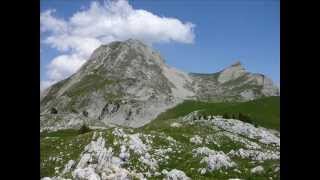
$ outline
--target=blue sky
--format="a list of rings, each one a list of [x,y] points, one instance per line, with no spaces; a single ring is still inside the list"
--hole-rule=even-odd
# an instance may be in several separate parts
[[[151,36],[152,46],[159,51],[168,64],[184,71],[191,72],[211,73],[219,71],[228,66],[237,60],[240,60],[248,71],[253,72],[262,73],[268,76],[278,85],[280,81],[280,6],[279,1],[265,0],[260,0],[254,1],[244,0],[208,1],[210,0],[197,1],[167,0],[161,1],[141,0],[129,1],[130,6],[134,9],[142,9],[160,18],[166,17],[178,19],[182,24],[173,24],[169,27],[159,27],[170,34],[167,37],[173,39],[168,42]],[[67,1],[57,0],[55,1],[41,0],[41,12],[44,13],[49,10],[56,9],[52,14],[55,18],[66,21],[77,12],[84,11],[89,8],[92,2],[81,0]],[[49,79],[48,68],[54,59],[63,54],[67,54],[66,58],[61,58],[57,62],[66,62],[68,57],[77,50],[72,50],[73,45],[69,50],[62,50],[58,48],[59,44],[41,43],[40,55],[41,57],[41,80],[45,81]],[[49,30],[40,32],[42,41],[55,33],[50,24],[46,26]],[[188,30],[184,36],[177,36],[173,33],[179,28]],[[68,70],[65,76],[74,71],[77,66]],[[75,60],[73,64],[77,65],[83,63]],[[144,38],[143,32],[139,32],[139,37]],[[190,27],[187,22],[192,23],[195,27]],[[55,68],[60,64],[55,63]],[[121,35],[121,37],[127,37],[127,35]],[[78,56],[71,56],[74,58],[80,57]],[[193,39],[190,34],[194,35]],[[95,44],[94,40],[91,44]]]

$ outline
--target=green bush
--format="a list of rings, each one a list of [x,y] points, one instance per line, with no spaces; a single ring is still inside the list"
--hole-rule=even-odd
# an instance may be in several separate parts
[[[78,111],[76,109],[72,108],[71,111],[73,113],[78,113]]]
[[[84,124],[80,127],[79,132],[79,134],[83,134],[91,131],[91,129],[85,124]]]
[[[240,120],[244,122],[251,123],[253,123],[252,119],[247,115],[243,114],[240,112],[238,118]]]
[[[50,113],[53,114],[58,114],[58,110],[56,108],[52,107],[50,110]]]
[[[82,112],[83,116],[88,117],[88,112],[86,111],[84,111]]]
[[[228,113],[224,113],[223,116],[224,119],[229,119],[230,117]]]

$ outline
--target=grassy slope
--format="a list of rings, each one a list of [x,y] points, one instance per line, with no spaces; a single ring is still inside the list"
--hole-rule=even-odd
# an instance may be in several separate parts
[[[185,115],[195,110],[203,109],[205,112],[209,112],[213,114],[222,114],[226,112],[232,113],[239,112],[250,114],[254,121],[263,126],[272,128],[279,129],[279,116],[280,112],[279,105],[279,97],[270,97],[241,103],[214,103],[187,101],[159,115],[157,119],[144,127],[138,129],[134,129],[132,133],[137,133],[137,132],[156,135],[152,145],[154,149],[164,147],[166,143],[160,135],[170,136],[177,140],[181,151],[170,155],[170,160],[164,164],[160,163],[159,170],[166,169],[170,170],[174,168],[182,170],[190,177],[194,179],[226,179],[236,177],[247,179],[267,179],[271,176],[278,180],[278,174],[273,174],[274,165],[278,164],[279,160],[267,161],[260,163],[251,164],[250,160],[244,159],[233,159],[239,166],[238,168],[243,172],[239,174],[234,172],[232,169],[221,172],[218,171],[201,175],[197,171],[198,168],[205,167],[205,165],[200,163],[201,158],[192,157],[192,150],[203,145],[198,146],[190,143],[189,139],[196,134],[204,138],[210,135],[216,136],[216,131],[210,127],[206,126],[192,125],[184,125],[184,127],[178,129],[170,127],[170,124],[178,120],[174,118]],[[62,130],[62,131],[47,133],[42,133],[40,142],[41,146],[41,177],[54,175],[54,167],[60,167],[60,173],[65,164],[71,159],[78,161],[79,157],[85,146],[90,142],[93,132],[83,134],[79,134],[77,130]],[[221,141],[221,147],[211,144],[206,144],[210,149],[221,150],[226,153],[233,149],[238,149],[243,146],[224,138]],[[106,134],[107,142],[108,146],[112,146],[118,155],[120,148],[113,145],[113,137],[110,130],[103,130]],[[258,165],[263,165],[267,172],[260,175],[253,175],[248,170]],[[48,161],[49,157],[55,157],[62,157],[62,161]],[[133,165],[139,169],[139,165],[134,165],[136,161],[132,158]],[[149,178],[153,180],[158,178]]]
[[[145,128],[149,128],[153,126],[158,126],[160,121],[162,122],[167,120],[172,119],[183,116],[193,111],[198,110],[203,110],[204,114],[223,115],[224,113],[233,114],[237,114],[240,112],[247,115],[252,118],[253,122],[261,126],[278,130],[280,129],[280,97],[267,97],[254,100],[246,102],[223,102],[219,103],[207,102],[193,101],[189,100],[182,103],[173,108],[168,110],[160,115],[153,121],[145,126]]]
[[[187,175],[193,179],[201,179],[205,180],[214,179],[220,179],[225,180],[230,178],[257,179],[265,180],[269,177],[274,177],[274,179],[279,179],[279,174],[272,172],[275,165],[279,164],[279,160],[273,160],[262,162],[256,161],[253,165],[249,159],[232,158],[238,164],[237,169],[241,170],[241,173],[238,173],[233,170],[235,168],[225,169],[223,167],[222,171],[209,172],[202,176],[198,171],[199,168],[205,168],[206,164],[200,162],[203,157],[193,157],[192,150],[198,147],[206,146],[212,149],[222,151],[226,153],[233,149],[243,148],[243,146],[225,137],[219,137],[215,134],[220,132],[214,129],[216,128],[196,124],[192,125],[185,125],[178,129],[170,127],[170,123],[178,121],[173,119],[163,123],[159,129],[150,131],[145,130],[133,129],[131,133],[142,133],[155,135],[152,144],[153,149],[172,147],[164,140],[168,135],[176,140],[178,146],[174,148],[176,151],[170,154],[170,159],[167,161],[159,163],[159,173],[163,169],[171,170],[172,169],[178,169],[184,171]],[[75,130],[62,130],[57,132],[43,133],[41,137],[41,177],[54,175],[54,167],[59,167],[60,173],[62,170],[64,165],[71,159],[79,161],[80,154],[86,145],[90,142],[93,132],[89,132],[84,134],[80,134]],[[194,135],[198,135],[204,138],[210,135],[217,137],[217,141],[223,146],[219,147],[212,143],[199,145],[192,144],[189,139]],[[112,147],[116,155],[119,155],[120,144],[115,145],[114,142],[115,138],[112,134],[112,129],[108,130],[101,130],[104,134],[106,141],[106,147]],[[131,153],[130,163],[127,166],[135,167],[139,172],[145,172],[144,168],[145,166],[139,162],[138,157]],[[265,168],[266,172],[259,175],[250,173],[250,169],[258,165],[261,165]],[[49,156],[59,156],[63,158],[63,160],[59,162],[47,161]],[[152,177],[147,179],[162,179],[163,176],[159,177]],[[59,152],[64,152],[62,157]],[[72,177],[69,173],[67,177]],[[177,152],[177,150],[181,150],[181,152]],[[65,154],[71,154],[69,156]]]
[[[61,131],[47,133],[45,132],[40,134],[40,177],[53,176],[55,167],[58,167],[61,172],[67,162],[72,159],[77,161],[80,155],[83,150],[85,145],[89,143],[91,139],[92,134],[91,132],[84,134],[79,134],[77,130],[70,129],[66,130],[59,130]],[[61,157],[61,161],[50,160],[49,161],[50,157]]]

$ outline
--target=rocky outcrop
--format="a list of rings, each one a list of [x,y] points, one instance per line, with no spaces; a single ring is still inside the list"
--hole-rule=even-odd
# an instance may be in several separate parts
[[[166,176],[165,175],[165,180],[189,180],[191,179],[187,176],[186,175],[184,172],[176,169],[174,169],[170,171],[165,174]]]
[[[246,74],[247,73],[246,71],[241,64],[240,61],[237,61],[237,62],[233,64],[229,67],[220,72],[219,76],[218,77],[218,82],[220,83],[224,83],[229,81],[232,80],[236,79]]]
[[[196,156],[203,156],[203,159],[199,162],[202,163],[206,163],[207,165],[207,169],[210,171],[219,170],[217,169],[224,168],[230,168],[236,166],[235,162],[234,162],[224,153],[225,152],[212,150],[206,147],[201,147],[193,150],[193,154]]]
[[[118,111],[120,108],[120,104],[118,103],[107,103],[102,110],[101,113],[98,118],[99,120],[104,119],[106,115],[112,115],[114,113],[118,112]]]
[[[261,161],[268,160],[275,160],[280,159],[280,154],[277,152],[267,151],[251,150],[247,150],[240,148],[242,149],[236,150],[237,151],[232,150],[227,154],[231,156],[236,156],[245,159],[249,159]]]
[[[263,172],[264,170],[265,169],[261,166],[258,166],[253,168],[249,171],[252,173],[258,173],[259,174]]]
[[[196,144],[201,144],[203,140],[200,136],[197,135],[193,136],[191,139],[190,137],[190,142]]]
[[[260,142],[266,144],[274,145],[276,146],[280,146],[280,138],[275,135],[271,132],[264,128],[260,127],[256,127],[252,124],[243,122],[239,120],[234,119],[214,118],[211,122],[216,126],[223,130],[244,136],[249,138],[256,139]]]

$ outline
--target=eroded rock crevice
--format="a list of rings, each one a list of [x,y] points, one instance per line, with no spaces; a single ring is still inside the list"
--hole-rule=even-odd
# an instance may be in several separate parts
[[[119,111],[120,107],[120,104],[116,102],[110,102],[112,103],[107,103],[102,110],[98,118],[100,120],[104,119],[107,115],[111,115]]]

